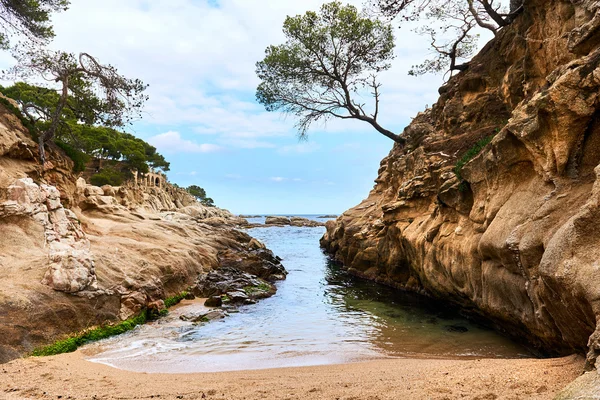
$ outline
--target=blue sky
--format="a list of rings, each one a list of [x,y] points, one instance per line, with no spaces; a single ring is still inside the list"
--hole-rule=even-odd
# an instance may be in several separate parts
[[[308,141],[299,142],[294,129],[294,119],[275,113],[268,113],[253,99],[258,80],[254,73],[256,61],[262,60],[267,45],[284,42],[281,29],[285,16],[318,9],[324,1],[314,0],[130,0],[72,0],[71,9],[54,17],[56,37],[52,47],[73,52],[85,51],[99,58],[101,62],[113,64],[125,75],[142,79],[150,85],[148,92],[150,99],[146,106],[143,120],[135,124],[131,132],[156,146],[171,163],[170,180],[182,186],[196,184],[204,187],[217,205],[237,213],[251,214],[282,213],[340,213],[361,201],[371,189],[381,160],[393,146],[391,141],[361,121],[332,121],[326,126],[313,127]],[[410,117],[435,102],[442,76],[408,77],[410,66],[428,57],[427,41],[405,28],[397,33],[397,56],[392,68],[382,76],[381,125],[398,133],[410,122]],[[0,60],[3,67],[12,65],[10,58],[4,54]],[[363,2],[351,0],[359,8]]]

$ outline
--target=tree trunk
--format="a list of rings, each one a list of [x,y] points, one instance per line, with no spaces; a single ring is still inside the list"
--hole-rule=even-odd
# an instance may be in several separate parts
[[[38,143],[39,151],[40,163],[43,167],[44,166],[46,162],[45,147],[44,134],[40,134],[39,136]]]
[[[380,126],[376,120],[367,116],[360,115],[356,117],[356,118],[367,122],[373,126],[378,132],[398,143],[403,146],[406,144],[406,139]]]

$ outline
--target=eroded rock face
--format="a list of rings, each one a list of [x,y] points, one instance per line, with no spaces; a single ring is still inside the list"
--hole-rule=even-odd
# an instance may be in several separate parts
[[[590,366],[600,354],[600,232],[597,228],[600,215],[600,39],[597,1],[530,0],[525,2],[524,12],[474,59],[469,70],[452,78],[440,91],[441,97],[431,109],[419,114],[406,129],[407,147],[396,146],[382,162],[374,189],[363,202],[327,224],[327,232],[320,243],[355,274],[404,289],[440,297],[491,319],[501,329],[550,353],[587,352]],[[458,160],[479,140],[494,135],[493,141],[460,170],[461,181],[454,172]]]
[[[37,146],[18,119],[0,104],[0,272],[0,362],[5,362],[29,352],[38,347],[91,327],[120,321],[132,317],[145,308],[160,310],[164,305],[163,299],[191,289],[202,275],[226,265],[245,266],[272,279],[285,278],[285,271],[279,262],[261,243],[238,231],[237,226],[248,223],[217,207],[204,207],[185,191],[168,185],[161,188],[130,185],[96,187],[75,176],[72,171],[72,163],[59,149],[49,145],[47,151],[50,161],[42,169],[37,159]]]
[[[12,217],[24,217],[32,219],[43,227],[45,242],[48,254],[48,270],[41,282],[51,287],[55,290],[71,293],[96,288],[96,276],[89,241],[81,228],[79,221],[75,214],[62,206],[59,192],[55,187],[35,184],[31,178],[24,178],[18,180],[12,185],[7,188],[7,200],[0,204],[0,219]]]

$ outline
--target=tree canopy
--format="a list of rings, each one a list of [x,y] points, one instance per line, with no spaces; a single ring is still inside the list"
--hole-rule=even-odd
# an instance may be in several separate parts
[[[14,52],[18,63],[4,77],[13,80],[43,77],[49,83],[49,87],[34,89],[27,95],[23,94],[23,99],[32,96],[43,97],[39,102],[22,102],[21,106],[24,114],[33,121],[45,123],[39,135],[40,158],[43,165],[45,161],[44,145],[53,139],[59,130],[65,127],[65,122],[73,119],[87,125],[99,124],[106,127],[121,128],[141,116],[141,110],[147,98],[143,91],[148,87],[141,80],[124,78],[113,66],[100,64],[97,59],[85,52],[76,56],[70,53],[40,49],[33,46],[25,46]]]
[[[212,198],[207,197],[205,189],[196,185],[192,185],[188,187],[185,190],[193,196],[202,204],[208,207],[215,207],[214,202]]]
[[[388,69],[393,58],[394,38],[391,26],[375,18],[370,18],[362,14],[353,6],[335,1],[322,6],[319,13],[311,12],[293,17],[288,16],[282,27],[287,41],[283,44],[268,46],[264,60],[257,63],[257,74],[261,81],[256,92],[257,100],[269,111],[280,111],[296,116],[299,136],[304,138],[312,124],[319,121],[324,122],[332,118],[355,119],[367,122],[380,133],[402,144],[404,139],[379,125],[378,119],[380,106],[380,85],[377,74]],[[370,92],[372,103],[370,111],[361,99],[364,94]]]
[[[151,167],[169,171],[169,163],[148,143],[120,130],[140,116],[143,105],[147,98],[144,92],[147,86],[138,79],[129,79],[119,74],[115,67],[101,63],[88,53],[75,54],[47,49],[46,46],[54,36],[50,18],[52,13],[67,10],[70,0],[0,0],[0,48],[10,49],[17,61],[16,66],[3,73],[3,79],[13,81],[23,80],[46,81],[46,85],[40,86],[19,82],[10,87],[0,88],[3,94],[17,101],[20,110],[14,110],[38,140],[41,164],[45,164],[45,145],[53,141],[73,159],[76,170],[82,171],[90,157],[110,161],[105,177],[99,177],[112,183],[122,180],[133,169],[145,174]],[[23,39],[16,47],[12,45],[11,40],[13,36]]]
[[[89,117],[84,102],[85,98],[75,97],[68,97],[65,105],[62,109],[54,136],[55,141],[65,150],[71,149],[81,152],[88,156],[103,160],[118,161],[126,164],[128,168],[144,173],[148,172],[149,168],[161,169],[165,172],[169,170],[169,163],[157,152],[155,147],[132,135],[115,129],[111,127],[92,124],[98,120],[94,116]],[[48,131],[49,125],[53,122],[46,117],[53,114],[62,98],[55,90],[43,87],[31,85],[23,82],[17,82],[12,86],[4,88],[0,87],[0,91],[6,96],[15,100],[24,112],[36,133]],[[84,103],[84,107],[79,106]]]
[[[50,21],[50,17],[52,13],[66,10],[70,4],[69,0],[0,0],[0,48],[9,49],[12,36],[20,36],[25,38],[30,42],[44,44],[54,37],[54,33]]]
[[[383,16],[390,19],[396,18],[403,22],[420,20],[424,22],[415,31],[430,38],[430,45],[435,53],[434,57],[414,66],[408,73],[412,75],[420,75],[431,72],[454,71],[466,70],[469,66],[469,60],[477,46],[478,33],[476,28],[484,28],[496,35],[500,29],[512,23],[523,7],[523,0],[510,0],[510,8],[505,7],[506,0],[371,0],[371,5]]]

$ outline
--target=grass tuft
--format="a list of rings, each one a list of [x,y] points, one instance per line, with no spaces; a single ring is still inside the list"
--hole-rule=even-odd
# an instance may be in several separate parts
[[[484,138],[479,141],[463,155],[461,159],[457,163],[454,169],[454,173],[461,182],[463,180],[462,173],[462,168],[477,155],[491,142],[495,135],[491,135]]]
[[[169,308],[179,303],[188,296],[188,292],[184,291],[177,295],[168,298],[164,300],[165,308]]]
[[[244,292],[249,295],[256,294],[254,293],[261,292],[270,292],[271,288],[271,286],[266,283],[263,282],[256,286],[247,286],[243,288]]]

